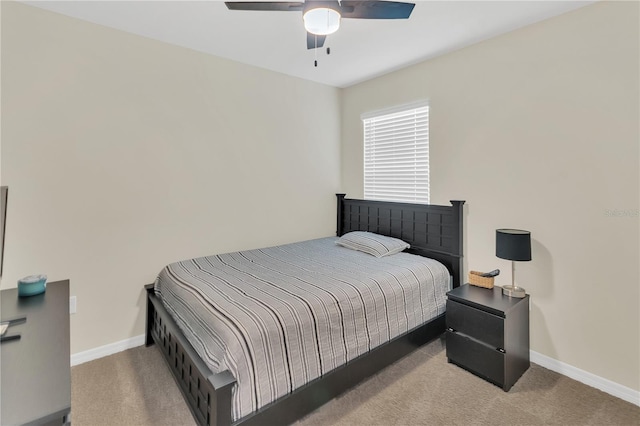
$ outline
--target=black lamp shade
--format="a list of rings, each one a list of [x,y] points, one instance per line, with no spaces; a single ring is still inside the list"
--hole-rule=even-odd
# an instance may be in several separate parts
[[[503,259],[518,261],[529,261],[532,259],[531,254],[531,235],[529,231],[513,229],[496,229],[496,256]]]

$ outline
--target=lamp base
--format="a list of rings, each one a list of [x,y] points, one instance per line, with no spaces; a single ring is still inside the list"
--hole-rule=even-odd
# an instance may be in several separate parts
[[[526,292],[524,288],[515,286],[513,285],[504,285],[502,291],[504,296],[505,295],[511,297],[519,298],[523,298],[526,296]]]

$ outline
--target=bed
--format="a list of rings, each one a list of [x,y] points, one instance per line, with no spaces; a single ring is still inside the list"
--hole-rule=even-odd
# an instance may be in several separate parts
[[[462,201],[452,201],[452,207],[346,199],[344,194],[338,194],[337,236],[281,246],[206,257],[173,263],[162,270],[155,283],[147,286],[147,345],[158,344],[197,422],[204,425],[259,424],[288,424],[299,418],[443,332],[445,295],[448,286],[459,286],[462,252]],[[351,231],[365,231],[401,239],[412,245],[408,251],[379,258],[335,244],[357,233]]]

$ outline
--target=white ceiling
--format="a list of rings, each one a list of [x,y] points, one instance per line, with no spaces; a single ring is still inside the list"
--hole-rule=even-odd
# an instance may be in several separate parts
[[[197,1],[25,1],[25,3],[84,20],[169,43],[294,76],[338,87],[345,87],[386,73],[578,8],[595,1],[418,1],[409,20],[366,20],[344,19],[338,32],[328,37],[325,46],[331,47],[331,54],[327,56],[324,49],[317,49],[318,67],[313,66],[316,50],[306,50],[306,36],[300,12],[269,12],[229,11],[222,1],[213,0]]]

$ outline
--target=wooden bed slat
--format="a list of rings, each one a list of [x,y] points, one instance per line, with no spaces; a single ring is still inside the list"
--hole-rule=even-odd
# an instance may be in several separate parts
[[[145,286],[147,293],[147,346],[157,343],[170,370],[197,423],[201,425],[231,425],[231,391],[236,381],[230,372],[226,371],[217,374],[213,374],[184,337],[160,300],[156,297],[153,283]]]

